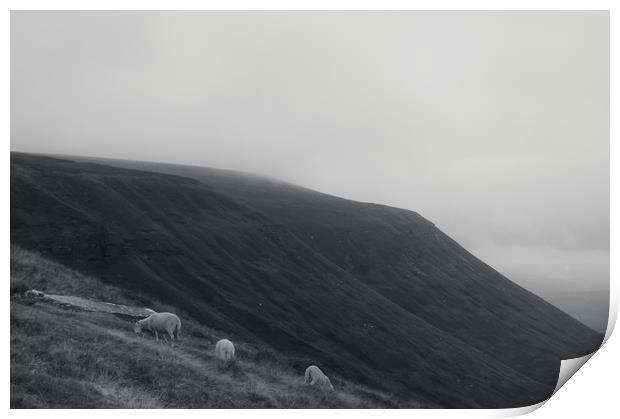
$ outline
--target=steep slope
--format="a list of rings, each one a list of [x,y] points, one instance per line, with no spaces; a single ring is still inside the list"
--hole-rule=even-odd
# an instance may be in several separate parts
[[[11,242],[39,251],[84,272],[95,274],[112,283],[179,307],[208,324],[323,363],[348,378],[396,393],[400,398],[415,395],[440,405],[502,407],[530,404],[544,399],[553,389],[561,358],[578,356],[597,347],[602,337],[515,285],[465,251],[422,217],[409,211],[343,200],[288,185],[207,169],[152,165],[149,172],[14,153],[11,168]],[[109,162],[140,168],[145,167],[133,162]],[[166,171],[185,177],[154,173]]]
[[[609,290],[593,290],[591,291],[583,291],[550,292],[541,295],[557,307],[571,314],[577,319],[594,330],[604,334],[607,328],[610,300],[610,295]]]
[[[395,208],[346,200],[275,180],[234,172],[198,167],[113,160],[111,164],[193,178],[279,221],[309,246],[339,267],[362,281],[373,290],[436,327],[495,357],[520,372],[550,385],[555,385],[559,359],[571,358],[593,350],[599,345],[602,338],[540,298],[513,283],[472,255],[417,213]],[[517,348],[527,348],[528,355],[524,357]]]

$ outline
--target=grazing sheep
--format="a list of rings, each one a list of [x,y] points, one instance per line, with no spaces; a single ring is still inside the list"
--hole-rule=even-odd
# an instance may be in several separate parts
[[[304,384],[308,384],[312,386],[315,386],[333,391],[334,388],[329,379],[320,369],[320,368],[314,365],[310,365],[305,371]]]
[[[226,339],[222,339],[217,342],[215,348],[215,355],[220,359],[226,361],[234,358],[235,354],[235,349],[233,344],[230,340]]]
[[[144,319],[136,322],[134,326],[134,332],[137,334],[143,333],[143,331],[150,331],[154,333],[157,341],[158,339],[158,333],[168,333],[172,342],[173,339],[178,340],[181,324],[179,317],[171,313],[163,312],[165,313],[155,313]]]

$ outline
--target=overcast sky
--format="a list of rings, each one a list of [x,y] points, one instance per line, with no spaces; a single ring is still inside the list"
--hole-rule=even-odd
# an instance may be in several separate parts
[[[179,163],[235,169],[268,175],[335,195],[407,208],[420,212],[465,247],[515,281],[535,291],[607,289],[609,277],[609,14],[605,12],[102,12],[13,12],[11,16],[11,150],[95,156]]]

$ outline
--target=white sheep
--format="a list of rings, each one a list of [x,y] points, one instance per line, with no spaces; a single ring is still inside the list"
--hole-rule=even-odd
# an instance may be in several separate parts
[[[158,333],[168,333],[172,342],[173,339],[178,340],[181,326],[181,322],[178,316],[172,313],[163,312],[165,313],[155,313],[144,319],[137,321],[134,326],[134,332],[140,335],[144,331],[150,331],[154,333],[157,341],[158,339]]]
[[[154,314],[157,312],[149,308],[145,308],[143,309],[147,314],[148,315]]]
[[[335,390],[329,379],[316,365],[311,365],[305,370],[304,384],[308,384],[312,386],[316,386],[324,389]]]
[[[235,354],[235,349],[233,344],[230,340],[226,339],[222,339],[217,342],[215,348],[215,355],[220,359],[226,361],[234,358]]]

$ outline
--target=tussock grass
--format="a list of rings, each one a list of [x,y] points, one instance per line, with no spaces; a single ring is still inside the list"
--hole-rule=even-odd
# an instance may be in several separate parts
[[[173,346],[161,340],[157,342],[150,336],[140,337],[133,333],[132,321],[109,314],[67,310],[43,302],[27,305],[19,298],[11,298],[11,408],[332,408],[399,407],[391,397],[335,377],[336,392],[327,392],[303,385],[303,371],[292,368],[283,356],[268,348],[234,339],[238,357],[225,362],[215,358],[213,351],[215,342],[225,335],[183,316],[182,338]],[[132,301],[120,291],[19,248],[11,247],[11,279],[29,281],[34,287],[50,293],[63,293],[132,305]]]

